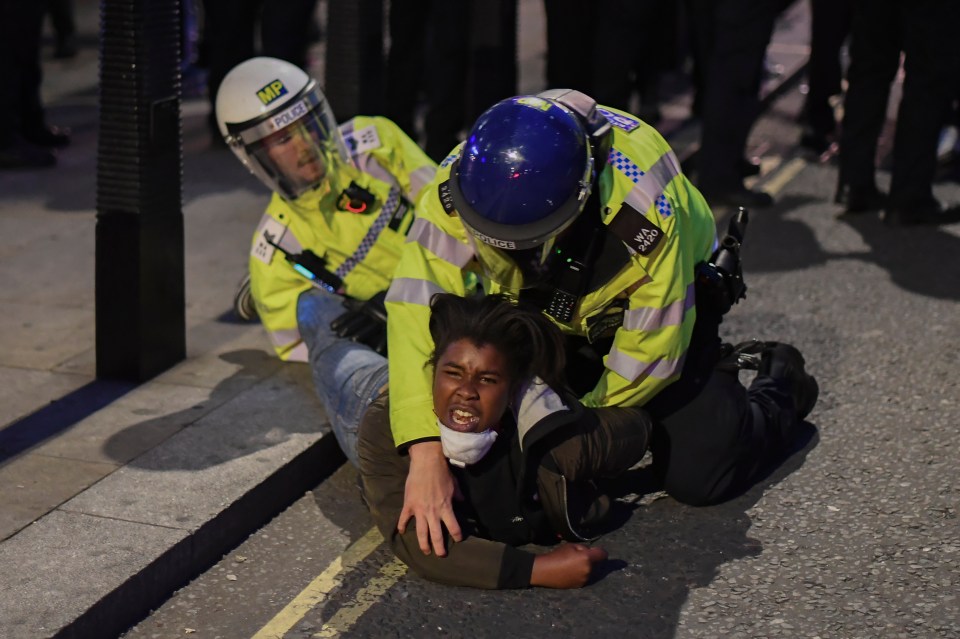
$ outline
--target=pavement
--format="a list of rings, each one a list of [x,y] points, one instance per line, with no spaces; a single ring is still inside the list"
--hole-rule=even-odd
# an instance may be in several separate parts
[[[226,150],[210,145],[205,98],[187,98],[182,102],[183,166],[183,211],[185,226],[187,358],[143,385],[96,379],[94,347],[94,265],[98,107],[97,0],[76,0],[81,50],[76,58],[56,61],[45,48],[43,94],[50,122],[72,128],[73,144],[61,152],[56,169],[0,173],[0,303],[0,516],[0,635],[8,639],[116,636],[344,463],[305,365],[277,361],[259,325],[235,321],[229,311],[236,284],[245,271],[250,237],[269,195]],[[770,49],[771,80],[765,94],[797,76],[805,62],[806,3],[799,3],[786,15]],[[542,17],[534,0],[521,3],[521,91],[542,90]],[[690,95],[678,95],[664,107],[666,119],[662,129],[684,158],[696,152],[697,127],[684,119]],[[314,63],[322,68],[322,44]]]

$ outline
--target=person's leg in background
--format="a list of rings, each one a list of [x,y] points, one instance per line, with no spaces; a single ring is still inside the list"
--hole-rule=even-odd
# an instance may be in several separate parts
[[[49,149],[67,145],[70,139],[66,132],[47,125],[40,92],[42,77],[40,54],[43,21],[47,8],[46,2],[35,1],[6,0],[0,3],[0,71],[4,80],[5,93],[0,103],[0,169],[35,168],[48,167],[56,164],[56,157]]]
[[[307,52],[310,45],[311,29],[314,24],[317,0],[285,0],[282,5],[282,10],[263,1],[259,19],[259,27],[261,46],[258,55],[278,58],[292,63],[304,70],[308,70]]]
[[[902,42],[902,31],[896,7],[897,0],[872,0],[872,2],[855,2],[850,45],[850,64],[847,74],[848,88],[844,101],[844,114],[841,126],[840,163],[836,202],[844,205],[848,213],[880,210],[886,197],[876,187],[876,158],[879,138],[886,119],[891,85],[899,68]]]
[[[697,163],[699,185],[709,203],[735,206],[760,207],[772,205],[772,197],[765,192],[748,190],[743,183],[743,164],[746,141],[760,111],[759,93],[766,50],[782,3],[769,0],[718,0],[712,50],[707,60],[701,148]]]
[[[390,0],[388,22],[389,26],[390,48],[387,56],[384,116],[393,121],[414,140],[420,138],[416,129],[416,113],[425,79],[427,28],[426,16],[430,16],[432,0]]]
[[[634,62],[638,58],[643,38],[636,38],[637,25],[650,24],[645,19],[650,14],[650,5],[657,0],[599,0],[595,14],[603,17],[616,16],[616,20],[602,20],[593,27],[593,60],[591,77],[592,87],[588,92],[598,103],[630,112],[634,85]],[[650,30],[642,27],[645,32]]]
[[[850,32],[853,6],[852,0],[811,0],[811,27],[810,50],[807,73],[808,93],[805,100],[801,118],[804,127],[800,140],[801,146],[819,155],[828,149],[835,136],[837,125],[833,107],[830,103],[830,97],[841,94],[843,73],[840,57],[841,49]]]
[[[440,163],[459,141],[460,132],[471,123],[466,122],[466,95],[470,32],[469,20],[472,1],[434,2],[428,18],[430,24],[426,74],[426,93],[428,106],[425,118],[425,152],[436,162]]]
[[[714,17],[715,5],[714,0],[684,0],[683,10],[691,62],[691,81],[693,85],[693,100],[691,106],[691,117],[697,119],[702,118],[706,82],[707,62],[710,52],[713,48],[715,21]]]
[[[49,6],[48,11],[53,29],[55,42],[54,58],[73,58],[77,53],[76,28],[73,0],[48,0]]]
[[[207,91],[210,108],[208,123],[214,146],[225,146],[217,124],[215,114],[216,94],[223,79],[233,67],[255,55],[254,43],[256,26],[263,0],[203,0],[204,21],[203,36],[207,67]]]
[[[592,73],[594,57],[592,47],[597,10],[595,3],[575,0],[544,0],[547,46],[546,77],[548,89],[564,88],[578,90],[589,95],[593,87]]]
[[[960,19],[958,4],[949,0],[924,0],[899,3],[899,19],[904,26],[905,75],[902,98],[899,106],[893,152],[892,176],[888,207],[883,220],[893,224],[930,223],[946,223],[953,221],[942,214],[942,205],[933,197],[932,186],[937,166],[937,145],[942,124],[947,120],[960,71],[960,45],[956,37],[956,29]]]
[[[468,93],[465,116],[465,123],[468,127],[488,108],[499,101],[517,95],[517,0],[485,0],[471,3],[470,50],[468,60]]]

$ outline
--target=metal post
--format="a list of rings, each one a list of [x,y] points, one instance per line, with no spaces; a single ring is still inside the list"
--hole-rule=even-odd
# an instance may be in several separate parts
[[[97,176],[96,276],[96,377],[144,381],[185,358],[184,238],[181,195],[182,155],[180,117],[180,17],[178,0],[103,0],[101,7],[100,60],[100,119]]]

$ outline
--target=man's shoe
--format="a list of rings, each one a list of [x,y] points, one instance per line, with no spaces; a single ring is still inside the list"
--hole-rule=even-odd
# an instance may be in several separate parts
[[[22,137],[28,142],[37,146],[49,148],[60,148],[68,146],[70,142],[70,130],[54,126],[42,125],[21,132]]]
[[[818,398],[819,392],[819,387],[814,377],[805,372],[805,362],[800,352],[793,346],[785,343],[769,342],[762,354],[757,373],[761,375],[784,381],[788,385],[799,420],[803,420],[812,410]]]
[[[51,167],[56,164],[56,156],[48,149],[36,146],[23,141],[19,141],[7,147],[0,147],[0,170],[19,169],[30,169]]]
[[[844,206],[846,213],[855,213],[879,211],[886,205],[887,195],[872,185],[864,187],[839,184],[835,196],[835,202]]]
[[[711,205],[725,205],[735,207],[743,207],[748,209],[757,208],[765,208],[771,206],[774,201],[772,196],[768,193],[758,190],[751,190],[744,187],[740,187],[729,190],[719,191],[707,191],[703,193],[704,196]]]
[[[960,207],[955,207],[945,210],[939,202],[934,201],[917,207],[888,207],[881,214],[882,220],[887,226],[897,227],[927,225],[944,225],[960,222]]]

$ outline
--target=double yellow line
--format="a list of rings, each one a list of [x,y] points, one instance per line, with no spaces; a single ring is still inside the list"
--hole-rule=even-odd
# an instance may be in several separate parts
[[[254,635],[251,639],[282,639],[286,633],[302,620],[307,613],[325,601],[331,592],[341,584],[344,576],[367,558],[385,540],[374,526],[352,544],[286,606]],[[354,604],[339,609],[313,637],[335,637],[353,626],[366,611],[401,577],[406,573],[406,566],[396,558],[380,567],[378,576],[372,579],[353,596]]]

